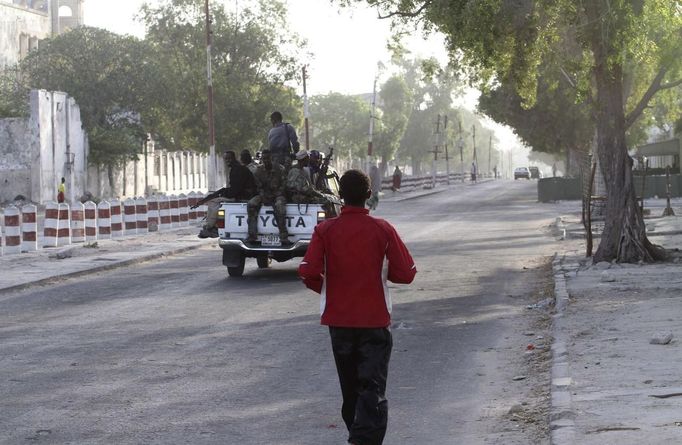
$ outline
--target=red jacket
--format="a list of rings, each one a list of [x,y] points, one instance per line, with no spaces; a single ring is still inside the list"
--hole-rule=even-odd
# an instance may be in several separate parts
[[[416,267],[410,254],[394,228],[387,221],[370,216],[367,209],[356,207],[344,206],[339,217],[322,222],[316,227],[306,254],[299,267],[299,274],[307,287],[321,294],[321,323],[328,326],[373,328],[390,326],[390,316],[392,304],[386,280],[396,283],[411,283],[416,273]]]

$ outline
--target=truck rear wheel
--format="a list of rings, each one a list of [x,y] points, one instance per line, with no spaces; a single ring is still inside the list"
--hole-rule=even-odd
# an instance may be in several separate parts
[[[270,257],[266,254],[267,255],[259,255],[256,259],[258,267],[262,269],[267,268],[270,266],[271,261]]]
[[[245,266],[245,261],[246,257],[242,254],[239,262],[237,266],[232,267],[228,266],[227,268],[228,274],[231,277],[241,277],[243,274]]]

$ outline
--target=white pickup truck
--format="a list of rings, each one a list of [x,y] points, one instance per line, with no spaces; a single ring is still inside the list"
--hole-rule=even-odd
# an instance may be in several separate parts
[[[286,220],[290,244],[282,245],[272,206],[262,206],[258,216],[258,235],[259,243],[248,243],[247,202],[223,202],[219,210],[217,223],[219,238],[219,246],[223,249],[222,264],[227,267],[229,276],[236,277],[242,276],[245,266],[246,258],[255,258],[259,268],[268,268],[272,259],[278,262],[282,262],[297,257],[303,257],[306,252],[316,225],[327,218],[335,216],[340,213],[340,200],[334,204],[335,215],[328,215],[322,204],[286,204]],[[338,182],[335,175],[330,175],[326,181],[328,190],[338,197]]]
[[[223,250],[223,263],[227,268],[229,276],[241,276],[244,271],[246,257],[256,258],[258,268],[268,268],[271,259],[281,262],[296,257],[304,256],[313,234],[314,227],[328,216],[322,205],[318,204],[287,204],[287,212],[286,219],[289,236],[290,244],[282,245],[272,206],[262,206],[258,218],[258,235],[259,243],[250,243],[246,241],[248,235],[247,226],[247,203],[233,203],[227,202],[222,204],[218,214],[218,221],[219,245]]]

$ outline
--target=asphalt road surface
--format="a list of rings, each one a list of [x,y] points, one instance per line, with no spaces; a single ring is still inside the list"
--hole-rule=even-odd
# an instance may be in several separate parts
[[[296,276],[297,261],[275,264],[268,270],[258,270],[250,259],[243,279],[228,278],[217,248],[206,248],[190,253],[0,296],[0,443],[304,445],[344,444],[347,436],[340,414],[340,394],[326,329],[319,325],[319,296],[304,288]],[[389,430],[384,444],[515,444],[548,443],[546,411],[548,388],[546,314],[526,306],[546,297],[552,280],[547,265],[556,245],[547,228],[555,215],[552,206],[536,203],[535,181],[495,181],[402,202],[380,202],[377,214],[395,224],[417,261],[418,275],[411,286],[392,286],[394,349],[389,372]],[[538,348],[527,352],[529,342]]]

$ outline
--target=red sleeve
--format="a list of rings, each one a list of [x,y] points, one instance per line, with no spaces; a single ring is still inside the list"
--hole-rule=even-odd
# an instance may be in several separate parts
[[[395,229],[389,224],[387,224],[389,237],[386,255],[388,260],[388,280],[394,283],[404,284],[408,284],[412,282],[417,272],[415,263],[406,247]]]
[[[299,266],[298,272],[306,287],[318,293],[321,293],[324,275],[324,259],[325,253],[323,240],[319,232],[319,226],[316,226],[312,238],[305,255]]]

